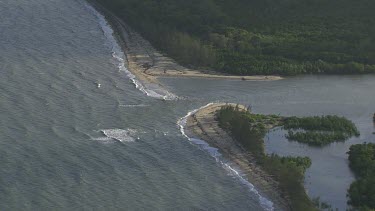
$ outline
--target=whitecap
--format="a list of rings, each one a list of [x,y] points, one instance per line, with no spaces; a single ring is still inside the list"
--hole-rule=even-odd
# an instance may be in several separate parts
[[[114,143],[115,141],[114,139],[107,137],[92,137],[91,139],[95,141],[98,141],[102,143],[107,144]]]
[[[105,130],[101,130],[101,131],[105,136],[103,140],[107,140],[105,138],[109,138],[110,139],[119,141],[124,143],[125,142],[133,142],[140,139],[141,138],[137,137],[137,130],[131,129],[103,129]]]
[[[273,202],[261,195],[258,190],[254,186],[254,185],[249,182],[241,172],[241,171],[232,166],[230,162],[226,161],[222,156],[217,148],[211,147],[208,143],[203,140],[194,138],[187,136],[185,132],[185,128],[187,121],[188,117],[194,114],[201,109],[211,106],[214,103],[210,103],[200,108],[191,111],[185,116],[179,119],[177,123],[180,129],[182,135],[188,139],[191,143],[197,146],[202,150],[208,152],[216,161],[218,163],[233,177],[238,179],[241,183],[247,187],[249,191],[257,196],[260,204],[262,208],[268,211],[273,211],[274,209]]]
[[[97,82],[93,83],[98,87],[96,88],[101,88],[101,84]]]
[[[147,107],[151,105],[141,104],[128,104],[126,105],[118,105],[121,107],[131,107],[129,108],[138,107]]]
[[[171,93],[159,85],[155,84],[144,84],[137,80],[135,75],[130,72],[126,67],[126,57],[113,34],[114,32],[110,25],[108,23],[104,16],[101,14],[93,7],[86,2],[84,2],[85,7],[97,18],[100,26],[106,38],[106,43],[111,49],[112,53],[112,57],[116,60],[119,71],[124,72],[128,78],[132,81],[136,88],[148,96],[164,100],[177,100],[178,98],[177,96]]]
[[[168,136],[169,134],[169,132],[167,131],[165,131],[154,129],[155,133],[155,135],[159,135],[162,134],[164,136]]]

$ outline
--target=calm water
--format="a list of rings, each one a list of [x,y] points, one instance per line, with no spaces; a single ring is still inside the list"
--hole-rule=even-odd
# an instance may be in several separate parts
[[[262,210],[258,197],[240,180],[221,167],[209,153],[190,143],[180,132],[175,122],[189,111],[214,101],[224,101],[251,104],[256,112],[289,115],[337,114],[345,116],[357,123],[363,135],[344,144],[336,144],[321,150],[288,143],[278,131],[269,134],[268,151],[284,154],[306,154],[313,158],[313,166],[309,170],[306,184],[311,195],[320,196],[340,208],[345,208],[345,190],[354,178],[347,167],[345,152],[351,144],[366,141],[375,143],[371,118],[375,105],[375,76],[349,76],[301,77],[272,82],[250,82],[223,80],[185,79],[163,79],[169,90],[183,99],[175,101],[165,101],[147,96],[135,87],[127,72],[119,66],[119,59],[113,56],[115,46],[105,32],[100,18],[80,0],[2,0],[0,4],[0,204],[0,210],[75,209],[173,210],[178,208],[208,210]]]
[[[185,95],[189,98],[204,102],[211,101],[236,102],[252,106],[254,112],[268,114],[280,114],[286,116],[305,116],[334,114],[347,117],[357,125],[361,133],[360,138],[353,138],[345,143],[336,143],[323,148],[316,148],[293,142],[288,142],[285,136],[285,132],[281,130],[275,130],[269,133],[266,138],[266,149],[268,153],[276,153],[281,155],[308,156],[312,159],[312,167],[307,171],[305,185],[311,197],[320,197],[322,201],[328,202],[340,210],[346,210],[346,196],[347,190],[354,177],[348,166],[346,153],[351,145],[366,142],[375,142],[375,127],[372,121],[372,116],[375,111],[375,75],[365,75],[363,76],[308,76],[289,78],[284,80],[269,82],[226,81],[195,79],[168,79],[164,81],[172,87],[179,87],[175,92],[179,95]]]

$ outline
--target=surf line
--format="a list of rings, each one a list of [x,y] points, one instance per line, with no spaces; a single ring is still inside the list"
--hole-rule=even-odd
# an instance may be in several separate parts
[[[208,152],[215,160],[221,166],[231,175],[235,178],[239,180],[242,184],[246,186],[250,192],[256,195],[262,208],[267,211],[273,211],[274,209],[273,202],[261,195],[254,185],[252,184],[245,178],[241,174],[241,172],[234,167],[228,162],[223,159],[217,148],[211,147],[208,143],[203,140],[195,138],[192,138],[187,135],[185,131],[185,127],[187,123],[187,119],[192,115],[196,114],[200,110],[209,107],[215,103],[210,103],[197,109],[191,111],[187,113],[187,115],[179,119],[177,123],[178,126],[182,135],[188,139],[192,144],[198,146],[202,150]]]
[[[112,28],[104,16],[100,13],[92,6],[87,2],[83,1],[85,8],[97,19],[101,29],[104,34],[106,38],[106,44],[111,48],[112,56],[115,60],[117,64],[117,68],[126,75],[135,86],[139,90],[147,96],[159,99],[166,100],[175,100],[179,98],[166,90],[160,90],[165,94],[161,94],[154,90],[147,87],[138,80],[135,75],[130,72],[126,67],[126,58],[125,54],[113,34],[114,32]]]

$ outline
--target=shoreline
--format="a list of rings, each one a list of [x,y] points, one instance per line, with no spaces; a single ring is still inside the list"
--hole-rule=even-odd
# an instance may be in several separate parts
[[[185,132],[186,136],[203,140],[208,143],[209,146],[217,148],[224,158],[234,163],[241,171],[245,175],[244,177],[260,192],[262,196],[267,197],[274,205],[277,209],[286,210],[290,210],[290,202],[280,189],[279,190],[278,182],[273,179],[272,176],[263,171],[255,162],[253,156],[234,140],[230,136],[229,134],[219,127],[218,123],[215,119],[216,112],[223,106],[229,104],[221,103],[216,103],[214,104],[210,104],[197,110],[186,118]],[[246,108],[240,105],[240,109],[246,109]]]
[[[271,81],[284,79],[280,76],[276,76],[272,75],[268,76],[259,75],[249,76],[242,76],[223,74],[217,72],[211,71],[194,70],[182,66],[172,59],[164,55],[158,51],[146,40],[138,33],[136,32],[120,18],[118,17],[112,12],[105,8],[94,0],[87,0],[96,9],[105,16],[105,17],[114,30],[114,34],[118,41],[126,56],[129,71],[137,77],[142,83],[156,84],[163,87],[157,78],[162,77],[169,78],[167,77],[177,78],[181,77],[188,78],[228,79],[231,80],[256,81]]]

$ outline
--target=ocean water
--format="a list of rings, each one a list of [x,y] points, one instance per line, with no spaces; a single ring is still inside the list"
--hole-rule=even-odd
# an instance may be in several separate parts
[[[321,201],[330,203],[334,209],[347,210],[347,190],[355,178],[348,165],[347,154],[351,145],[367,142],[375,143],[375,126],[372,119],[375,109],[375,98],[373,94],[375,87],[375,75],[362,75],[360,76],[307,76],[293,77],[277,81],[257,82],[225,80],[189,79],[164,79],[171,89],[178,87],[174,92],[178,95],[183,95],[188,99],[194,99],[202,104],[209,102],[233,102],[251,106],[254,113],[271,114],[279,114],[285,116],[292,116],[337,115],[346,117],[356,124],[361,134],[359,138],[355,137],[343,143],[335,143],[322,148],[312,147],[294,142],[289,142],[285,137],[285,131],[278,129],[269,132],[265,138],[266,153],[275,153],[280,155],[309,156],[312,160],[312,166],[306,171],[305,187],[311,198],[320,197]]]
[[[111,30],[103,18],[82,0],[2,0],[0,6],[0,210],[37,210],[44,209],[67,210],[75,209],[170,210],[259,210],[272,209],[267,200],[245,181],[237,170],[202,142],[184,136],[177,122],[189,112],[211,102],[234,102],[251,104],[257,113],[279,113],[283,115],[307,115],[336,114],[345,116],[357,123],[362,137],[319,150],[289,143],[276,131],[269,134],[267,141],[267,150],[283,154],[293,154],[322,155],[313,157],[313,166],[309,169],[306,184],[312,196],[320,196],[342,210],[346,206],[343,192],[354,178],[347,166],[346,152],[351,143],[374,142],[372,115],[375,105],[375,76],[305,76],[270,82],[260,82],[200,79],[161,79],[166,84],[167,90],[153,90],[136,80],[126,69],[125,57],[111,35]]]

